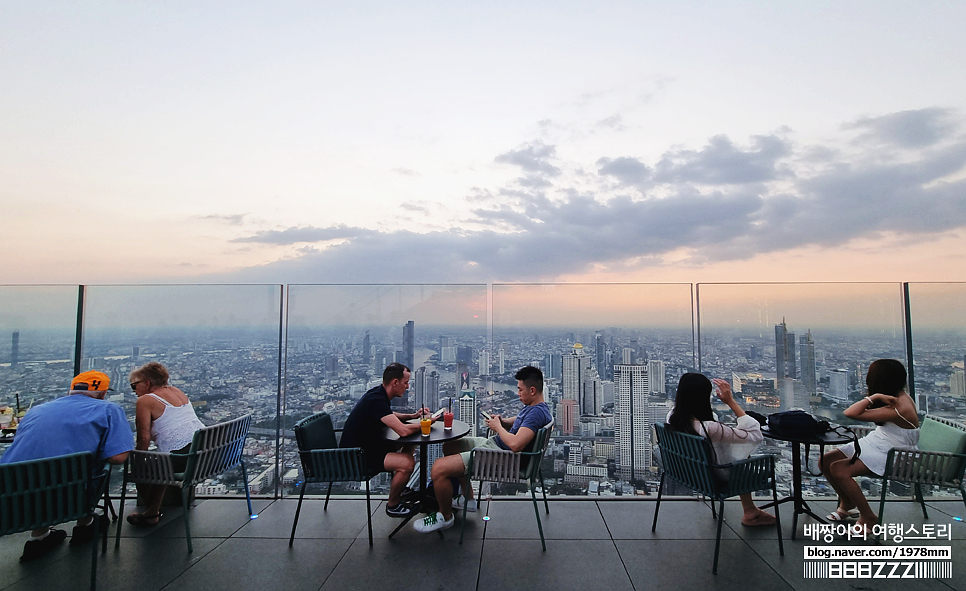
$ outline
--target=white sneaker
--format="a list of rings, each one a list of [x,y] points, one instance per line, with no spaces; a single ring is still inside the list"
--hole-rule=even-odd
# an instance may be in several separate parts
[[[457,508],[461,510],[463,509],[464,504],[466,504],[466,511],[472,513],[477,512],[478,508],[478,503],[476,499],[471,499],[467,500],[465,496],[461,494],[456,497],[453,502],[453,507]]]
[[[436,512],[422,519],[416,520],[413,525],[415,530],[421,533],[429,533],[434,531],[446,529],[453,526],[455,522],[455,514],[448,520],[444,520],[442,513]]]

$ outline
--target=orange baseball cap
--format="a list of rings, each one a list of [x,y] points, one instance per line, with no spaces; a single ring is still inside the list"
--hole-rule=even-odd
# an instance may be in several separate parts
[[[105,373],[98,371],[86,371],[73,378],[71,382],[71,390],[105,391],[110,389],[110,379]]]

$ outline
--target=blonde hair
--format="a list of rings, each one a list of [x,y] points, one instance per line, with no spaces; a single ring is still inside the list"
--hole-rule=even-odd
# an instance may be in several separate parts
[[[156,362],[149,362],[131,373],[131,379],[146,380],[150,381],[152,385],[158,387],[168,385],[169,374],[165,367],[161,364]]]

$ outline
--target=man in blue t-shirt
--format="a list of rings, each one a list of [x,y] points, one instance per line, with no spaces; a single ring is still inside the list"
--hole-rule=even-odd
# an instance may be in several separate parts
[[[131,427],[121,407],[114,403],[103,400],[111,381],[106,374],[98,371],[87,371],[73,378],[68,395],[32,408],[19,424],[14,441],[0,459],[0,464],[27,461],[83,452],[91,453],[97,462],[122,464],[134,447]],[[56,546],[66,538],[66,531],[48,527],[32,531],[32,538],[26,542],[21,560],[25,562],[36,559]],[[90,517],[74,526],[70,543],[74,546],[89,541],[94,535],[94,524]]]
[[[413,527],[422,534],[451,527],[455,521],[453,513],[453,487],[451,478],[462,478],[466,475],[472,450],[479,447],[514,451],[531,451],[536,432],[552,422],[552,416],[543,396],[543,375],[540,369],[528,365],[515,374],[518,384],[518,396],[525,406],[516,417],[505,419],[496,414],[486,421],[487,426],[497,435],[489,438],[469,437],[445,443],[443,449],[445,456],[436,460],[432,467],[433,486],[439,506],[439,511],[415,522]],[[463,483],[464,495],[459,502],[467,504],[467,511],[476,511],[476,502],[469,482],[464,478]]]

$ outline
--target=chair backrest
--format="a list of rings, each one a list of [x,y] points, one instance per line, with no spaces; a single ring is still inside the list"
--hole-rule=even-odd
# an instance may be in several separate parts
[[[189,453],[185,474],[185,481],[189,484],[195,484],[216,476],[241,463],[245,440],[253,417],[249,414],[230,421],[202,428],[195,432]]]
[[[90,496],[93,492],[90,487],[93,458],[89,452],[0,465],[0,535],[15,533],[75,520],[90,514],[93,501]]]
[[[714,497],[719,494],[712,467],[713,454],[710,443],[704,437],[679,432],[663,424],[657,423],[654,426],[657,437],[664,469],[667,474],[682,484],[702,494]]]
[[[919,449],[926,451],[944,452],[960,454],[966,453],[966,426],[944,419],[927,415],[923,421],[920,428]],[[966,461],[961,460],[948,462],[939,469],[940,473],[936,475],[942,480],[949,481],[962,477],[966,466]]]
[[[552,419],[549,424],[539,429],[535,434],[531,449],[532,455],[521,458],[521,479],[530,479],[537,475],[540,467],[540,463],[548,447],[551,436],[554,426],[554,422]]]
[[[338,444],[336,440],[335,431],[329,414],[322,412],[303,419],[294,425],[294,430],[297,444],[300,451],[337,448]]]

